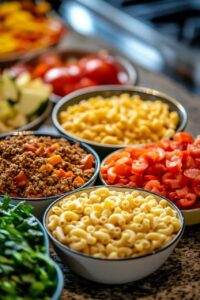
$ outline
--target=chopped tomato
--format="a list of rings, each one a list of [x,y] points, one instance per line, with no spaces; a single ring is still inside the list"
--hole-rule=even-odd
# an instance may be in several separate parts
[[[115,181],[117,177],[117,173],[116,175],[114,167],[110,167],[112,168],[109,168],[107,173],[108,177],[108,183],[110,184],[114,184]]]
[[[120,176],[127,176],[131,175],[131,168],[132,160],[128,157],[123,157],[119,159],[116,162],[114,169],[116,174]]]
[[[154,163],[156,164],[152,164],[147,170],[146,173],[149,174],[153,174],[157,176],[162,176],[162,174],[166,172],[166,168],[164,164],[158,163]]]
[[[195,203],[197,195],[196,197],[196,195],[192,193],[188,193],[187,195],[184,196],[186,197],[176,200],[176,204],[182,209],[186,209],[190,207]]]
[[[200,175],[198,176],[194,179],[194,180],[192,184],[192,189],[195,194],[199,197],[200,197]]]
[[[168,153],[166,157],[166,167],[168,171],[173,172],[179,172],[182,166],[182,154],[180,150],[175,150],[173,151]]]
[[[184,175],[188,178],[191,179],[195,179],[196,177],[200,175],[200,170],[198,169],[187,169],[184,171]]]
[[[177,133],[173,136],[173,140],[177,142],[184,143],[188,143],[190,144],[194,142],[194,140],[192,136],[186,132],[179,132]]]
[[[190,152],[192,157],[196,158],[200,158],[200,146],[198,143],[197,145],[193,144],[192,145],[190,144],[188,145],[188,149]]]
[[[148,162],[151,163],[159,162],[163,160],[165,156],[165,152],[162,148],[158,147],[159,148],[151,149],[144,154],[143,155],[144,158],[147,159]]]
[[[167,197],[179,206],[179,208],[183,209],[196,207],[196,202],[200,203],[199,199],[200,195],[200,157],[198,156],[200,151],[200,136],[194,140],[188,133],[178,133],[174,138],[174,140],[165,139],[157,143],[148,145],[142,148],[128,148],[112,155],[109,158],[102,167],[102,175],[106,183],[133,187],[141,187]]]
[[[132,171],[133,175],[135,173],[143,173],[143,171],[147,169],[149,165],[146,159],[142,157],[140,157],[136,160],[133,160],[132,167]]]

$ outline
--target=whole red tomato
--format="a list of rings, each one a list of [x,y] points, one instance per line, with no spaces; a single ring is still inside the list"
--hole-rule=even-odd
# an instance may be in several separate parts
[[[51,84],[53,88],[54,93],[58,95],[63,96],[72,91],[75,89],[75,85],[79,82],[81,74],[80,69],[78,65],[74,64],[75,65],[70,65],[67,67],[63,67],[53,68],[46,72],[44,79],[45,82]]]
[[[81,68],[84,75],[85,76],[90,79],[93,80],[99,84],[116,84],[120,83],[118,78],[118,74],[119,70],[118,69],[115,61],[112,57],[108,56],[93,55],[89,55],[80,59],[79,64]]]

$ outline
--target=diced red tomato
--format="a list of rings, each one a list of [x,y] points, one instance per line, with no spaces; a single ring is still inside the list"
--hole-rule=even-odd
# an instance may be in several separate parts
[[[200,170],[198,169],[186,169],[184,172],[184,176],[185,176],[190,179],[195,179],[196,177],[200,175]]]
[[[120,176],[127,176],[131,175],[131,166],[132,160],[128,157],[123,157],[119,159],[116,162],[114,169],[116,174]]]
[[[198,143],[197,145],[193,144],[192,145],[190,144],[188,145],[188,149],[190,152],[192,157],[196,158],[200,158],[200,146]]]
[[[187,193],[189,194],[185,195],[185,197],[177,200],[176,203],[178,206],[179,207],[182,209],[186,209],[190,207],[195,203],[197,195],[196,197],[196,195],[192,193]]]
[[[132,167],[132,171],[133,175],[135,173],[144,173],[142,172],[148,168],[148,163],[146,159],[142,157],[140,157],[136,160],[133,160]]]
[[[200,175],[198,176],[194,179],[194,180],[192,184],[192,189],[195,194],[199,197],[200,197]]]
[[[173,151],[168,153],[166,157],[166,167],[168,171],[173,172],[179,172],[182,166],[182,154],[180,150],[175,150]]]
[[[108,180],[109,185],[110,184],[114,184],[115,181],[117,177],[117,174],[113,171],[115,171],[114,168],[114,167],[110,168],[109,168],[107,173],[108,177],[107,176]]]
[[[142,148],[127,148],[110,156],[102,167],[102,175],[107,184],[112,184],[133,187],[141,187],[167,197],[175,203],[181,209],[185,209],[198,207],[198,203],[200,203],[200,159],[199,155],[200,147],[200,136],[195,140],[188,134],[184,132],[175,135],[174,140],[165,139],[157,143],[146,146]]]
[[[188,143],[190,144],[194,142],[194,140],[192,136],[186,132],[179,132],[177,133],[173,136],[173,140],[177,142],[184,143]]]

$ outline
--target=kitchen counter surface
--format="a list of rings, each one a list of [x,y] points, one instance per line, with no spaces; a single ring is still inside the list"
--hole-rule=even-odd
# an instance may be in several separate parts
[[[195,226],[186,228],[184,235],[174,251],[163,266],[159,270],[148,277],[137,282],[124,285],[110,286],[96,284],[83,279],[72,272],[68,267],[63,265],[55,253],[52,250],[52,256],[60,265],[65,277],[65,285],[61,300],[90,300],[94,299],[121,300],[137,299],[142,300],[168,300],[172,299],[176,300],[180,299],[195,300],[200,300],[200,225]],[[153,88],[166,93],[180,101],[185,107],[188,113],[188,122],[187,131],[195,135],[200,134],[200,100],[188,92],[180,85],[176,84],[169,79],[162,75],[149,72],[136,65],[138,72],[138,85],[146,87]],[[72,48],[79,47],[91,49],[106,48],[106,45],[95,39],[89,39],[73,33],[67,38],[62,46]],[[50,120],[45,125],[42,130],[54,131]]]

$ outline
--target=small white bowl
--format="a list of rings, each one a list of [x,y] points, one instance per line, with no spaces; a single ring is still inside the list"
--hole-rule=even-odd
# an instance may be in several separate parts
[[[165,199],[173,209],[177,211],[181,223],[181,227],[179,231],[173,239],[163,247],[150,253],[136,257],[123,258],[117,259],[105,259],[97,258],[80,253],[82,252],[75,251],[64,245],[54,238],[47,228],[46,223],[50,208],[63,198],[58,199],[51,204],[46,211],[43,218],[43,224],[49,236],[52,241],[56,251],[63,261],[65,263],[77,274],[89,280],[106,284],[122,284],[142,279],[157,270],[167,259],[179,241],[184,231],[184,219],[179,209],[169,200],[150,192],[141,189],[111,186],[107,186],[111,191],[115,190],[116,191],[131,192],[138,189],[143,196],[147,196],[152,193],[157,200]],[[91,192],[99,187],[91,187],[78,190],[80,191],[69,193],[78,196],[83,192]]]

